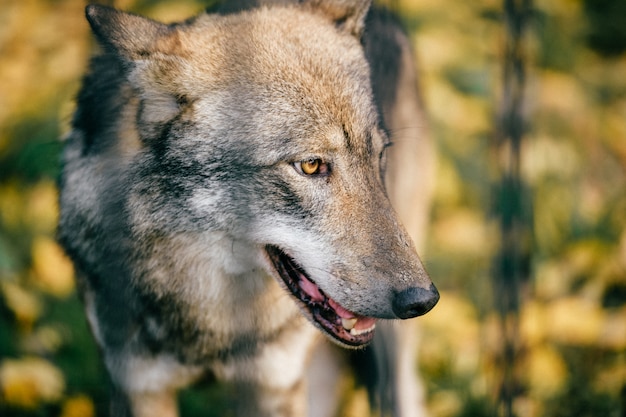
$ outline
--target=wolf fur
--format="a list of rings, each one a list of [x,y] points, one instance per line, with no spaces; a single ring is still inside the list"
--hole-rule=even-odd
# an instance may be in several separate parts
[[[377,374],[389,379],[371,387],[383,394],[371,401],[394,415],[410,416],[415,406],[405,388],[416,389],[412,375],[414,353],[392,342],[412,337],[412,332],[379,323],[375,332],[375,319],[408,319],[428,312],[440,297],[420,262],[410,237],[392,208],[387,194],[406,201],[406,176],[423,181],[413,156],[429,148],[418,140],[419,108],[406,40],[386,14],[370,10],[369,2],[358,0],[311,0],[292,4],[278,1],[229,3],[217,13],[207,13],[181,23],[167,25],[102,6],[87,6],[87,18],[104,52],[94,58],[81,90],[71,132],[65,141],[61,182],[59,238],[75,264],[87,317],[114,385],[111,413],[116,416],[177,416],[176,391],[208,373],[237,384],[242,397],[236,413],[243,416],[323,416],[322,397],[307,408],[307,391],[316,386],[314,377],[307,387],[307,368],[316,352],[330,352],[320,347],[322,333],[342,347],[361,348],[371,344]],[[385,187],[386,159],[391,156],[396,160],[389,165],[393,180]],[[415,201],[428,201],[428,186]],[[400,150],[390,147],[389,131]]]

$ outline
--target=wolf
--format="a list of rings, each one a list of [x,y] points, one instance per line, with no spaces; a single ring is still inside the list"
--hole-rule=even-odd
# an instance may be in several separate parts
[[[376,362],[399,367],[390,347],[393,340],[409,337],[386,325],[392,319],[407,319],[426,314],[440,297],[422,264],[411,239],[391,205],[385,179],[393,129],[416,115],[413,86],[404,91],[401,80],[414,81],[407,65],[406,44],[396,25],[364,0],[310,0],[298,1],[230,2],[219,10],[178,23],[166,24],[104,6],[87,5],[86,16],[103,52],[93,58],[79,94],[71,131],[64,141],[60,186],[59,240],[76,266],[78,284],[92,332],[100,349],[113,386],[111,416],[177,416],[176,392],[207,374],[236,384],[241,400],[234,411],[240,416],[288,416],[325,415],[324,398],[307,401],[316,385],[308,370],[323,345],[320,335],[346,349],[381,348]],[[391,405],[388,412],[399,415],[402,406]],[[395,65],[384,65],[385,54],[391,56]],[[400,389],[401,376],[390,387]]]

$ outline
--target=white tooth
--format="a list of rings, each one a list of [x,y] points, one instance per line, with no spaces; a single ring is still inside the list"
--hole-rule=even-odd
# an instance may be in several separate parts
[[[357,318],[348,319],[344,318],[341,319],[341,320],[343,328],[347,330],[352,330],[358,320]]]
[[[373,331],[375,328],[375,324],[370,327],[370,328],[359,330],[353,328],[350,330],[350,334],[354,336],[356,336]]]

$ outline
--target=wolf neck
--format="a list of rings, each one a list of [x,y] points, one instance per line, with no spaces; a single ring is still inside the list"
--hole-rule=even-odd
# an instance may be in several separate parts
[[[182,304],[185,317],[180,317],[186,322],[192,323],[197,329],[213,335],[225,343],[241,334],[254,334],[261,338],[267,338],[291,322],[295,324],[303,322],[295,304],[273,278],[265,272],[262,252],[250,243],[235,239],[222,232],[205,233],[196,235],[182,234],[165,238],[161,237],[158,242],[153,242],[151,254],[144,267],[148,272],[143,278],[158,298],[175,299],[177,303]]]

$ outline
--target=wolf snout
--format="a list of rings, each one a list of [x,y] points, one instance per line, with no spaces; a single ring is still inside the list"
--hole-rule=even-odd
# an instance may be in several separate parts
[[[432,309],[438,301],[440,296],[438,291],[432,283],[429,288],[413,287],[408,288],[396,293],[392,303],[392,308],[395,315],[401,319],[407,319],[423,315]]]

